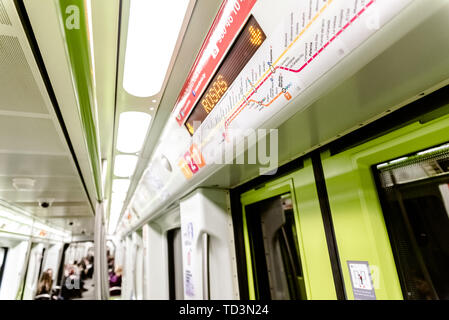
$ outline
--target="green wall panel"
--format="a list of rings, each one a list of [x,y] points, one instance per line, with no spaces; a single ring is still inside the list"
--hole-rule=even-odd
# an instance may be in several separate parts
[[[377,299],[403,299],[402,293],[383,215],[371,167],[374,165],[449,141],[449,115],[425,124],[415,123],[390,133],[332,157],[328,152],[322,154],[323,166],[337,242],[343,272],[346,291],[348,299],[354,299],[347,264],[347,260],[368,261],[370,265]]]

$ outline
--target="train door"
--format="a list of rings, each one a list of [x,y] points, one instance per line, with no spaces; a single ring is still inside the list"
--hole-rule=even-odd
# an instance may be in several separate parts
[[[449,299],[449,235],[449,144],[444,144],[381,164],[375,168],[384,215],[405,299],[431,300],[436,299]]]
[[[51,269],[52,271],[52,277],[55,284],[58,277],[59,264],[61,259],[62,253],[62,249],[63,249],[62,245],[56,244],[58,245],[52,245],[47,251],[45,261],[43,261],[43,266],[42,271],[47,271],[45,270]]]
[[[139,300],[143,300],[144,285],[143,268],[143,248],[142,239],[139,232],[134,234],[134,247],[133,258],[134,256],[133,263],[133,287],[134,299]]]
[[[316,187],[313,167],[311,159],[305,159],[297,170],[267,182],[253,181],[247,186],[243,185],[237,190],[233,191],[233,199],[240,200],[233,208],[238,237],[237,246],[240,258],[238,262],[246,261],[246,265],[240,265],[241,279],[240,285],[251,300],[332,300],[337,298],[335,277],[333,273],[333,266],[336,262],[330,256],[318,192]]]
[[[124,239],[124,258],[123,256],[124,264],[122,280],[122,290],[121,292],[123,300],[130,300],[133,295],[133,269],[132,271],[133,265],[133,249],[131,236],[126,236]]]
[[[64,274],[66,269],[67,258],[70,248],[70,244],[68,243],[64,243],[61,249],[61,255],[59,261],[60,262],[56,270],[55,280],[55,286],[60,287],[62,287],[62,283],[65,276]]]
[[[182,259],[182,245],[181,228],[175,228],[167,232],[167,240],[169,276],[169,300],[184,300],[183,272]]]
[[[0,288],[1,288],[3,277],[5,267],[6,263],[6,260],[8,252],[8,248],[4,247],[3,247],[1,248],[0,249]]]
[[[148,254],[149,254],[148,250],[149,250],[148,246],[147,237],[148,237],[147,232],[147,228],[144,226],[142,229],[142,271],[143,281],[142,285],[143,289],[143,300],[149,300],[149,265]]]
[[[135,242],[134,235],[132,235],[130,241],[130,248],[131,250],[129,255],[131,259],[130,258],[128,263],[130,268],[129,278],[129,288],[130,298],[131,300],[135,300],[137,299],[136,276],[136,268],[137,250],[137,246]]]
[[[179,207],[174,207],[163,213],[159,214],[157,219],[151,221],[143,227],[143,238],[145,250],[144,260],[145,272],[145,298],[151,300],[164,300],[175,299],[180,300],[184,299],[183,291],[184,287],[182,271],[183,270],[182,261],[182,250],[180,254],[180,211]]]
[[[25,287],[23,295],[23,300],[32,300],[36,292],[40,274],[41,272],[43,260],[45,252],[44,244],[39,243],[35,243],[32,247],[30,252],[30,256],[28,264],[26,280],[25,281]]]
[[[114,267],[116,268],[118,267],[123,268],[125,261],[125,241],[122,240],[117,242],[117,246],[114,252]]]
[[[108,265],[109,267],[109,259],[116,256],[116,247],[115,243],[111,240],[107,240],[106,245],[107,251]],[[108,271],[112,271],[114,270],[110,270]]]
[[[7,300],[20,299],[23,291],[24,275],[26,271],[26,264],[29,248],[29,242],[27,238],[18,237],[17,239],[0,238],[0,300]],[[10,234],[8,237],[12,237]]]
[[[68,249],[68,253],[66,256],[66,263],[69,264],[74,264],[75,261],[77,261],[77,252],[80,244],[78,243],[71,243]]]
[[[251,194],[254,200],[246,202],[243,209],[246,227],[247,247],[247,253],[251,257],[248,262],[251,266],[252,271],[250,276],[253,280],[256,299],[277,300],[303,300],[307,299],[305,288],[303,269],[300,254],[300,246],[297,227],[298,223],[293,204],[293,194],[289,191],[261,198],[257,197],[260,192],[264,193],[265,189]]]

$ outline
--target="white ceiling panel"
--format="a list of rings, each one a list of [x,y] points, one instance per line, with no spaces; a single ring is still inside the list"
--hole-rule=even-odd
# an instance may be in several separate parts
[[[15,177],[62,177],[77,177],[77,173],[76,170],[71,163],[68,156],[50,156],[35,154],[12,154],[0,153],[0,176]],[[0,144],[5,140],[0,138]]]
[[[21,202],[33,202],[33,201],[37,203],[38,199],[53,199],[57,202],[80,202],[86,200],[85,195],[81,189],[76,190],[78,191],[56,191],[58,190],[51,191],[47,190],[25,191],[0,191],[0,199],[7,199],[8,202],[14,202],[12,203]]]
[[[55,225],[66,229],[70,231],[74,234],[80,234],[84,231],[86,235],[92,235],[94,232],[94,225],[95,225],[93,217],[87,218],[81,218],[77,217],[72,219],[68,218],[69,219],[63,218],[50,218],[46,220]],[[71,222],[74,224],[70,225],[70,223]]]
[[[6,150],[12,153],[19,151],[31,153],[46,154],[67,154],[66,147],[62,144],[61,140],[52,120],[48,119],[39,119],[26,117],[6,116],[0,116],[0,146],[0,150]]]
[[[22,203],[21,207],[25,210],[31,213],[36,216],[41,217],[50,217],[54,218],[59,217],[59,218],[74,217],[91,217],[90,208],[88,207],[88,203],[84,203],[84,205],[73,206],[69,206],[65,205],[69,202],[65,202],[60,204],[65,206],[57,207],[54,203],[52,207],[45,209],[40,207],[33,204]]]

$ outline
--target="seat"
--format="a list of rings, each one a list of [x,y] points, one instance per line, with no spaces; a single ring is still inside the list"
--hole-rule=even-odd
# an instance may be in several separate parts
[[[117,286],[113,287],[112,286],[109,290],[110,295],[112,296],[116,296],[121,294],[121,287]]]
[[[35,300],[51,300],[51,295],[49,294],[39,294],[41,295],[37,295],[35,298]]]

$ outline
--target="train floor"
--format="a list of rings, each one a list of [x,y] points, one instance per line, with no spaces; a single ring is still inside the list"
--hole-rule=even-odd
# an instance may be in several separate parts
[[[88,290],[86,291],[84,291],[81,298],[75,298],[72,300],[95,300],[95,287],[94,280],[92,279],[87,279],[86,281],[85,279],[84,288]]]

